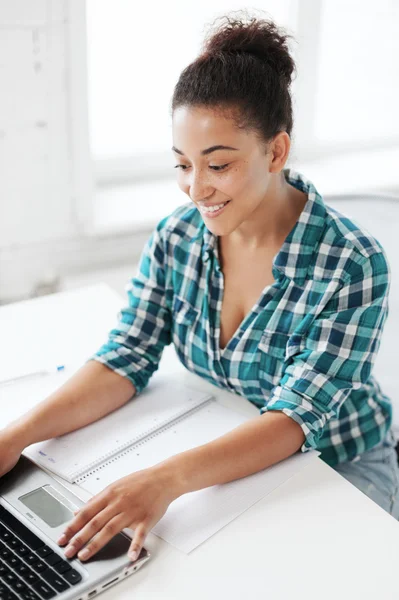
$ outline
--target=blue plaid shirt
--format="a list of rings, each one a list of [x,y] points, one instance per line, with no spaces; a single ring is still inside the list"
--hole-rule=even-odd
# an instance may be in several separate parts
[[[284,175],[289,183],[305,193],[308,199],[298,221],[274,258],[272,270],[275,282],[264,289],[257,303],[246,316],[224,349],[219,348],[220,318],[223,294],[223,275],[219,261],[217,237],[207,229],[198,210],[191,202],[180,206],[158,224],[143,250],[137,274],[127,286],[128,305],[120,311],[118,326],[109,333],[109,339],[92,358],[131,380],[139,394],[144,389],[159,363],[164,346],[173,342],[179,358],[186,368],[220,387],[241,395],[258,407],[261,413],[273,410],[281,411],[300,424],[305,436],[302,452],[314,447],[321,452],[321,457],[332,466],[352,459],[377,444],[390,428],[392,417],[391,401],[382,392],[372,372],[388,310],[390,272],[385,253],[378,241],[342,214],[325,204],[313,184],[297,173],[287,170]]]

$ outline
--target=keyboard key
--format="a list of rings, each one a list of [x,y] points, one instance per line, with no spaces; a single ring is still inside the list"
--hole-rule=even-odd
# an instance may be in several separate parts
[[[19,580],[19,579],[11,570],[3,576],[3,582],[9,586],[11,586]]]
[[[29,571],[31,572],[26,573],[23,577],[28,584],[30,585],[37,582],[39,579],[39,578],[33,571]]]
[[[32,553],[33,552],[29,552],[28,554],[24,556],[24,561],[31,566],[38,562],[39,560],[38,556],[37,555]]]
[[[20,546],[21,542],[20,541],[17,537],[13,536],[12,535],[12,539],[10,539],[8,543],[7,542],[8,547],[15,551],[16,548]]]
[[[40,578],[28,567],[25,568],[27,569],[22,570],[22,566],[18,574],[23,578],[26,583],[30,585],[37,582]]]
[[[7,571],[8,568],[4,562],[0,559],[0,577],[2,573]]]
[[[23,541],[32,549],[35,550],[43,546],[44,546],[44,542],[29,529],[12,514],[2,506],[0,506],[0,521],[6,525],[10,529]]]
[[[42,558],[52,553],[53,552],[49,546],[45,545],[44,545],[35,552]]]
[[[14,550],[19,556],[23,557],[29,553],[30,553],[30,551],[28,547],[24,544],[21,542],[19,542],[19,544]]]
[[[3,591],[0,595],[1,600],[18,600],[18,598],[11,590],[7,589],[8,590]]]
[[[39,596],[32,590],[28,590],[28,591],[20,593],[19,598],[22,600],[40,600]]]
[[[0,549],[0,558],[2,558],[4,562],[7,562],[13,554],[12,553],[10,550],[5,547],[4,547]]]
[[[36,591],[42,598],[46,600],[52,598],[57,595],[56,594],[56,593],[48,584],[41,580],[34,584],[33,587],[34,591]]]
[[[28,590],[29,589],[18,577],[17,581],[16,581],[10,585],[11,589],[17,593]]]
[[[49,568],[45,571],[41,573],[41,577],[55,589],[61,592],[69,588],[70,587],[66,581],[59,575]]]
[[[33,568],[36,573],[40,573],[45,570],[47,569],[47,564],[46,564],[42,561],[39,559],[33,566]]]
[[[77,584],[78,583],[82,580],[82,576],[79,572],[74,569],[71,569],[71,570],[64,573],[63,576],[67,581],[73,585]]]
[[[16,556],[14,555],[10,557],[7,564],[15,570],[23,562]]]
[[[6,542],[13,537],[12,536],[11,532],[6,529],[1,523],[0,526],[0,540],[2,540],[5,542]]]
[[[18,574],[23,577],[25,573],[26,574],[30,572],[30,571],[29,567],[23,563],[22,563],[15,568],[17,569],[15,569]]]
[[[53,552],[52,553],[44,557],[44,561],[49,565],[52,566],[62,561],[62,558],[57,554]]]
[[[54,570],[58,572],[60,574],[62,574],[72,569],[69,563],[63,560],[55,565],[54,566]]]

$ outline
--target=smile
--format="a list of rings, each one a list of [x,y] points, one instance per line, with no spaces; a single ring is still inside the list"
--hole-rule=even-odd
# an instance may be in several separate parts
[[[208,209],[204,207],[199,206],[199,212],[200,210],[201,214],[211,218],[213,218],[217,216],[222,213],[225,208],[230,201],[221,204],[214,207],[209,207]]]

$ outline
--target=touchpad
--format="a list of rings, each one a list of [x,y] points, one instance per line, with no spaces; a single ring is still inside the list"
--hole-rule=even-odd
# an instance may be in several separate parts
[[[53,528],[59,526],[68,521],[72,520],[74,516],[72,508],[72,504],[69,508],[66,504],[70,504],[66,498],[62,502],[56,498],[57,492],[51,485],[45,485],[19,497],[20,501],[49,526]]]

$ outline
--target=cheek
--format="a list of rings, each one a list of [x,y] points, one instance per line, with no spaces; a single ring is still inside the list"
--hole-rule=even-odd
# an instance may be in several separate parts
[[[218,184],[218,188],[228,196],[229,196],[233,199],[238,198],[247,190],[250,183],[250,177],[247,171],[239,167],[233,167],[230,169],[220,177]]]
[[[247,196],[248,200],[252,200],[252,204],[257,204],[264,196],[267,191],[270,181],[270,175],[266,169],[267,168],[263,169],[263,165],[253,165],[251,169],[246,172],[245,185],[245,192]]]
[[[233,199],[237,199],[245,198],[248,202],[248,198],[252,197],[254,192],[258,187],[258,182],[256,179],[256,175],[246,168],[246,170],[237,168],[238,169],[233,169],[226,175],[224,180],[221,184],[220,189],[223,191]]]

